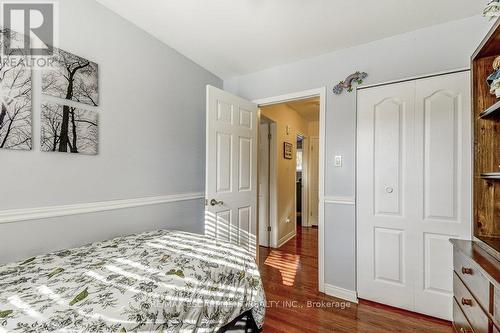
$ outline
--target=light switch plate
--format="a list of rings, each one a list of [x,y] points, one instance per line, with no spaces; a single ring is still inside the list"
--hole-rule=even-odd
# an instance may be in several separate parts
[[[334,166],[337,167],[342,167],[343,159],[343,157],[341,156],[335,156],[334,162]]]

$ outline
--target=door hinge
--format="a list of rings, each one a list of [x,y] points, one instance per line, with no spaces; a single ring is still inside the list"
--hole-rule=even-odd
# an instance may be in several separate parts
[[[272,135],[270,132],[268,135],[268,140],[271,140],[272,139]]]
[[[205,199],[205,206],[208,206],[208,199]]]

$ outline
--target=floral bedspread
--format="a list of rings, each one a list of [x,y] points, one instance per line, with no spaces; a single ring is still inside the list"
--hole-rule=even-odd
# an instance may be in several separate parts
[[[30,258],[22,262],[0,266],[0,333],[13,332],[215,332],[246,311],[251,310],[258,327],[262,327],[265,311],[265,298],[259,273],[254,258],[238,246],[204,236],[174,231],[154,231],[91,244],[82,247]]]

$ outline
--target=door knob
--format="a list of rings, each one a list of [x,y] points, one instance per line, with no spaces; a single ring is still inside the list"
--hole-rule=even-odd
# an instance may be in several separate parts
[[[391,194],[394,192],[394,188],[388,186],[386,187],[385,188],[386,193]]]
[[[216,199],[212,199],[210,202],[210,205],[213,206],[218,206],[216,205],[222,206],[224,204],[223,201],[217,201]]]

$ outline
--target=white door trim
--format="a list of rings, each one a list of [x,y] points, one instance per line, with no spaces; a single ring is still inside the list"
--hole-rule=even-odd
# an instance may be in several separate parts
[[[304,134],[299,131],[296,133],[296,137],[295,144],[299,136],[303,138],[303,146],[302,151],[303,149],[302,165],[303,169],[302,170],[302,183],[300,201],[301,199],[301,225],[306,227],[308,226],[307,221],[308,213],[307,209],[307,205],[304,205],[305,201],[307,201],[307,194],[308,188],[306,187],[308,178],[309,180],[309,176],[307,173],[307,167],[308,161],[304,162],[304,153],[307,149],[305,145],[307,143],[308,137]],[[295,213],[297,213],[297,206],[298,198],[296,185],[295,188],[295,197],[294,201],[295,209]],[[295,220],[295,226],[294,230],[296,230],[297,224],[297,217]],[[298,152],[298,144],[296,149]]]
[[[306,135],[303,140],[303,152],[302,161],[303,165],[302,176],[302,196],[301,201],[302,207],[301,218],[302,226],[310,227],[309,218],[309,207],[308,203],[309,197],[309,178],[310,180],[309,173],[309,145],[310,139]]]
[[[311,143],[313,139],[321,139],[317,136],[311,136],[309,137],[308,148],[308,171],[307,169],[308,174],[307,176],[308,180],[312,179],[311,173],[312,169],[310,166],[312,165],[311,160],[312,156],[311,151]],[[309,181],[307,191],[307,197],[308,207],[312,207],[311,201],[312,195],[312,188]],[[311,220],[311,210],[308,210],[308,225],[312,227]],[[326,202],[326,197],[323,197],[323,201]],[[320,162],[318,159],[318,164],[319,166]],[[320,148],[322,147],[320,142]],[[319,215],[318,218],[319,220]]]
[[[318,246],[319,292],[325,292],[324,273],[324,238],[325,234],[324,229],[324,208],[325,204],[324,199],[325,151],[326,117],[326,105],[327,87],[322,87],[320,88],[291,93],[277,96],[254,100],[253,103],[257,104],[259,107],[304,99],[312,97],[320,96],[320,139],[319,166],[319,214],[318,229],[319,233],[318,242]]]
[[[271,121],[270,126],[271,139],[270,144],[270,152],[269,165],[270,169],[269,173],[270,177],[269,188],[269,197],[270,201],[269,204],[270,224],[271,228],[270,237],[270,248],[278,248],[279,241],[278,238],[278,208],[277,181],[278,177],[277,166],[277,126],[275,121]]]

